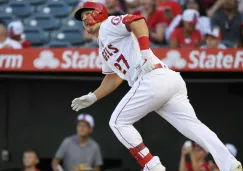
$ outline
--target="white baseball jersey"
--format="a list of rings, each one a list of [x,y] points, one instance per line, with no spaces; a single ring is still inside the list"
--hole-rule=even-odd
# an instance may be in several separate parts
[[[134,34],[127,29],[125,24],[122,23],[122,19],[127,15],[123,15],[119,16],[111,16],[101,24],[99,32],[99,36],[98,40],[99,46],[99,55],[102,60],[102,70],[103,74],[110,74],[115,73],[119,75],[123,79],[128,81],[129,86],[132,86],[133,84],[138,78],[141,74],[141,70],[139,66],[142,59],[138,43],[136,38]],[[155,64],[162,63],[154,54],[152,58]],[[151,52],[153,55],[152,51]]]

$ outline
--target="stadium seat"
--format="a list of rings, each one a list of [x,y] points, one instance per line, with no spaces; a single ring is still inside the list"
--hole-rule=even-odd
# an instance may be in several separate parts
[[[40,46],[48,42],[49,38],[48,33],[47,33],[40,29],[36,28],[25,28],[25,32],[24,30],[26,38],[26,39],[30,41],[33,46]]]
[[[41,5],[47,2],[45,1],[47,0],[29,0],[29,3],[32,5]]]
[[[32,5],[39,5],[43,4],[49,0],[27,0],[29,1],[23,0],[9,0],[9,2],[22,2],[22,3],[26,2]]]
[[[0,5],[5,4],[9,3],[8,2],[8,0],[0,0]]]
[[[63,28],[57,31],[54,31],[51,35],[53,41],[67,41],[73,44],[74,45],[78,45],[82,43],[82,37],[83,35],[81,30],[76,28]]]
[[[53,41],[49,42],[46,46],[46,47],[55,48],[68,48],[72,47],[71,43],[66,41]]]
[[[0,13],[1,12],[3,12],[9,15],[14,15],[20,18],[23,18],[28,16],[32,14],[34,10],[34,8],[24,1],[22,2],[11,2],[6,6],[1,7]]]
[[[8,24],[12,21],[14,21],[18,19],[14,16],[6,14],[0,14],[0,20],[4,21],[7,25]]]
[[[51,2],[49,3],[48,3],[44,5],[37,8],[37,12],[38,11],[44,14],[49,14],[50,16],[50,14],[54,16],[59,18],[63,18],[67,16],[71,13],[72,9],[72,8],[65,3],[63,2]]]
[[[74,17],[68,17],[70,18],[66,18],[62,20],[62,25],[66,27],[67,28],[78,28],[82,30],[83,29],[83,25],[81,21],[75,20]]]
[[[67,1],[65,0],[48,0],[49,3],[56,2],[60,2],[65,3]]]
[[[58,29],[60,26],[60,20],[57,19],[49,15],[41,14],[37,14],[35,15],[30,17],[24,20],[24,24],[29,27],[38,28],[44,29],[45,30],[49,30]]]
[[[68,0],[67,3],[68,5],[73,6],[74,6],[78,5],[79,1],[80,0]]]

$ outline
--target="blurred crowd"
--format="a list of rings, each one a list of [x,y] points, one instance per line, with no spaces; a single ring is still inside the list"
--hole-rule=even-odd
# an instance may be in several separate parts
[[[180,48],[222,48],[220,49],[242,47],[243,41],[243,1],[237,0],[96,0],[99,2],[104,4],[107,8],[110,16],[128,14],[126,13],[145,16],[149,30],[151,46],[153,48],[161,47]],[[8,26],[1,21],[0,24],[0,48],[27,48],[32,46],[29,41],[25,40],[24,31],[24,27],[21,21],[12,21]],[[82,46],[79,46],[84,48],[91,47],[98,47],[95,38],[89,35],[87,32],[83,31]],[[86,0],[81,0],[73,10],[70,15],[71,17],[75,12]]]
[[[92,133],[95,124],[94,119],[91,115],[87,114],[81,114],[77,116],[76,127],[76,133],[67,137],[64,137],[58,148],[52,160],[51,167],[53,171],[102,171],[104,163],[101,151],[102,147],[100,148],[99,144],[92,137]],[[182,146],[181,150],[181,154],[178,151],[178,155],[180,154],[180,161],[178,161],[178,171],[219,171],[218,167],[212,159],[212,158],[206,150],[196,143],[188,139]],[[26,149],[23,154],[23,171],[45,171],[38,167],[41,161],[38,156],[36,151],[32,149]],[[232,155],[236,157],[238,150],[233,144],[227,143],[225,145]],[[115,168],[118,170],[123,170],[123,168]]]

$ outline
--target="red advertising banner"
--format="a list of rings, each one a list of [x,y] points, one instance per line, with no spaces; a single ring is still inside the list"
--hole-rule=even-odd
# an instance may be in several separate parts
[[[0,50],[0,71],[8,71],[53,72],[97,72],[101,71],[101,61],[98,56],[98,49],[78,49],[74,48],[64,49],[37,49],[32,49],[12,50],[8,49],[4,50]],[[227,49],[223,50],[219,49],[171,49],[153,49],[153,51],[157,57],[158,57],[166,64],[172,69],[179,71],[211,71],[215,72],[220,71],[243,71],[243,49]]]

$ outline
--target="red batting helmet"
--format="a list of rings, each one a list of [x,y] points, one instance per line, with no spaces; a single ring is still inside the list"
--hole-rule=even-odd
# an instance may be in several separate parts
[[[84,10],[88,9],[92,9],[94,10],[88,18],[87,16],[86,23],[89,25],[94,25],[96,23],[103,21],[108,18],[108,14],[107,10],[104,5],[98,2],[90,1],[88,1],[84,3],[83,4],[79,10],[77,11],[76,12],[74,16],[76,20],[82,21],[81,15]]]

